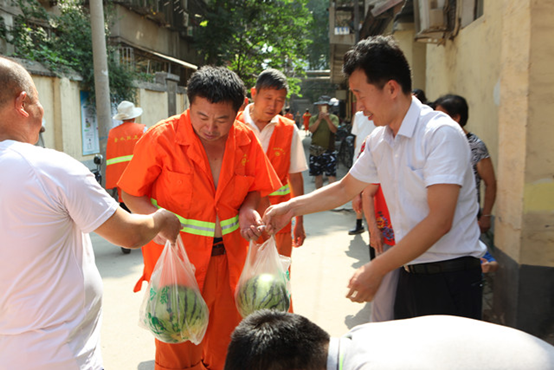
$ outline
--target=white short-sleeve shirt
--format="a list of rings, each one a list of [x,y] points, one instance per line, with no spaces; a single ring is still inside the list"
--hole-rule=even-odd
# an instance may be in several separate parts
[[[0,368],[21,370],[30,369],[53,370],[102,369],[102,362],[99,345],[102,283],[95,261],[89,233],[95,230],[114,214],[118,205],[95,180],[91,172],[83,165],[66,154],[28,144],[7,140],[0,143],[0,253]]]
[[[360,111],[355,113],[354,120],[352,127],[351,133],[356,136],[354,156],[354,160],[358,158],[362,145],[367,136],[371,134],[371,133],[376,127],[373,122],[373,121],[368,119],[368,117],[364,115],[362,111]]]
[[[461,187],[451,230],[423,254],[409,264],[434,262],[466,256],[481,257],[485,252],[478,241],[480,233],[477,221],[478,206],[475,195],[475,183],[471,166],[471,155],[469,146],[463,131],[459,125],[444,113],[434,111],[429,107],[420,103],[416,98],[412,98],[412,103],[395,137],[389,126],[379,127],[368,137],[365,150],[349,172],[354,178],[367,183],[377,183],[381,185],[390,214],[397,242],[426,217],[429,211],[427,200],[427,187],[436,184],[455,184]]]
[[[290,164],[289,173],[297,173],[302,172],[308,169],[306,158],[303,146],[299,136],[297,128],[295,124],[291,143]],[[270,141],[275,128],[275,125],[278,121],[278,116],[273,117],[269,124],[267,125],[260,131],[254,122],[250,114],[250,109],[253,104],[252,102],[244,109],[244,119],[246,124],[253,130],[260,141],[264,152],[267,153]]]

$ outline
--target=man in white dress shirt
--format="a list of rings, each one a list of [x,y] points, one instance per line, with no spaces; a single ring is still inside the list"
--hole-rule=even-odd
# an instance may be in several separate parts
[[[403,265],[396,294],[395,319],[435,314],[448,314],[480,319],[482,293],[480,263],[479,259],[485,252],[478,240],[479,230],[476,220],[478,206],[475,197],[475,188],[470,161],[470,150],[463,132],[459,126],[447,116],[431,109],[412,97],[410,68],[404,55],[391,37],[376,36],[360,42],[345,55],[343,70],[349,80],[350,88],[356,97],[358,107],[377,127],[368,138],[366,148],[347,176],[337,183],[315,192],[272,207],[265,213],[264,220],[269,232],[276,232],[290,217],[334,208],[351,199],[371,183],[381,184],[395,230],[396,246],[357,270],[350,281],[347,297],[356,302],[371,301],[378,289],[385,274]]]

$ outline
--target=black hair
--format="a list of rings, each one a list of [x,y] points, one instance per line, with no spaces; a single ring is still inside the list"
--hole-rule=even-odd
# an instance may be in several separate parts
[[[15,99],[22,91],[26,92],[28,97],[33,101],[38,98],[34,95],[33,82],[30,75],[22,65],[11,59],[0,56],[0,107],[7,103],[12,99]]]
[[[434,102],[435,108],[440,106],[446,111],[449,116],[453,117],[459,114],[460,118],[460,126],[464,127],[467,123],[469,115],[468,111],[469,111],[468,105],[466,99],[461,96],[452,94],[448,94],[440,97]]]
[[[317,325],[300,315],[270,310],[259,310],[245,318],[232,334],[224,370],[321,370],[326,368],[330,335]]]
[[[234,110],[238,111],[245,101],[246,91],[245,85],[236,73],[224,67],[204,66],[197,70],[190,78],[187,85],[187,95],[191,105],[196,97],[201,97],[207,99],[210,103],[231,102]]]
[[[273,89],[280,90],[284,89],[288,92],[289,87],[287,79],[285,75],[280,71],[275,69],[269,68],[260,73],[257,79],[255,87],[258,92],[264,89]]]
[[[389,80],[394,80],[402,87],[402,91],[406,94],[411,94],[412,87],[411,70],[408,62],[404,54],[391,36],[373,36],[360,41],[344,55],[343,72],[347,78],[354,72],[359,69],[363,70],[367,77],[367,82],[375,85],[381,89]]]
[[[427,104],[427,99],[425,93],[422,89],[414,89],[412,92],[414,96],[419,99],[421,103],[426,104]]]

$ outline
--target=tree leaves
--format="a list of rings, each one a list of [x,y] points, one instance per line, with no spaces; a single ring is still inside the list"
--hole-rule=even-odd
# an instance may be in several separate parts
[[[307,48],[311,41],[308,36],[308,30],[313,21],[312,15],[306,6],[308,0],[215,0],[210,3],[209,8],[196,34],[195,47],[202,53],[207,64],[226,65],[238,74],[248,88],[253,87],[258,74],[267,67],[271,67],[281,70],[290,78],[289,83],[292,87],[298,84],[299,79],[291,79],[295,77],[303,76],[307,57]],[[299,90],[295,88],[290,90]]]

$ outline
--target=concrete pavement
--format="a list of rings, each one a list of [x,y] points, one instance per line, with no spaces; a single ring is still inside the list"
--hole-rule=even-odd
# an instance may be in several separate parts
[[[348,204],[338,209],[305,216],[304,221],[307,237],[304,246],[293,251],[293,260],[291,278],[295,312],[304,315],[325,329],[333,336],[340,336],[356,325],[369,322],[371,304],[354,303],[345,298],[348,282],[355,270],[369,260],[367,231],[362,235],[349,236],[347,231],[355,226],[355,215]],[[103,278],[104,290],[102,337],[102,350],[106,370],[154,370],[154,340],[151,334],[138,326],[138,312],[146,287],[139,293],[132,292],[135,283],[141,275],[142,267],[142,254],[137,250],[125,256],[119,249],[95,234],[91,234],[95,252],[97,265]],[[306,193],[313,191],[315,187],[313,181],[306,171],[304,175]],[[339,178],[345,174],[346,169],[339,165]],[[307,152],[310,139],[305,137],[303,141]]]

